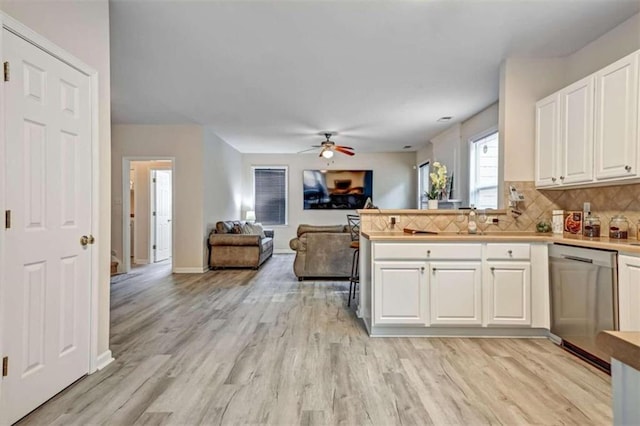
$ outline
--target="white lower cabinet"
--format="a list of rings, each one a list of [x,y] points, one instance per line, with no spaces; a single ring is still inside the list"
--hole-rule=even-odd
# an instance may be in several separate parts
[[[487,262],[484,275],[485,305],[486,325],[508,325],[531,326],[531,262],[518,262],[506,261],[504,262]]]
[[[482,325],[482,285],[481,262],[431,262],[430,267],[430,297],[431,325],[458,325],[462,326],[477,325]]]
[[[422,261],[374,261],[374,325],[428,325],[428,294],[427,263]]]
[[[624,255],[618,255],[618,269],[619,283],[618,287],[619,305],[619,325],[621,331],[640,331],[640,257],[636,257]]]

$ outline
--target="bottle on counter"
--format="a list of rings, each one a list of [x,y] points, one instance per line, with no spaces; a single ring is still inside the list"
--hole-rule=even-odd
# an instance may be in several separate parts
[[[468,234],[476,234],[477,232],[477,226],[475,209],[476,208],[472,207],[469,213],[468,218]]]
[[[555,234],[563,234],[564,226],[564,211],[562,210],[553,210],[552,213],[552,232]]]

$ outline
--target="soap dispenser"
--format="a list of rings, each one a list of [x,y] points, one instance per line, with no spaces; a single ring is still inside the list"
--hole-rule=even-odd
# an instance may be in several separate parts
[[[468,216],[468,234],[476,234],[477,232],[477,225],[476,218],[475,207],[472,206]]]

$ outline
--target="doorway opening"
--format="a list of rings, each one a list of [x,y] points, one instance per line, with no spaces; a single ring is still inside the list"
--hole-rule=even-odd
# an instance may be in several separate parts
[[[133,266],[160,263],[171,265],[173,256],[174,190],[174,159],[162,158],[125,158],[123,162],[123,265],[122,272],[128,273]]]

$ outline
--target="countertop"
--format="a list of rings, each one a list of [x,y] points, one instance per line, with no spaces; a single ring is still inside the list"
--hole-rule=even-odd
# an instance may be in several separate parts
[[[542,233],[526,232],[494,232],[482,234],[462,234],[443,232],[436,234],[411,234],[400,231],[385,232],[379,231],[363,231],[362,235],[372,241],[409,241],[432,242],[522,242],[560,243],[577,246],[621,251],[627,253],[640,254],[640,242],[634,239],[622,240],[611,239],[607,237],[591,238],[570,234],[559,235]]]
[[[596,342],[600,349],[614,358],[640,371],[640,332],[603,331],[598,334]]]

